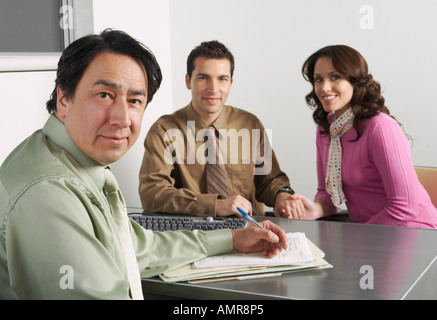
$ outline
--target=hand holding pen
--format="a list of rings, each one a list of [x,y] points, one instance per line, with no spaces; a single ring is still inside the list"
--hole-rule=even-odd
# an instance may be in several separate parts
[[[287,245],[287,238],[284,230],[275,224],[268,220],[258,223],[243,210],[237,207],[237,209],[243,216],[247,220],[254,225],[259,229],[266,232],[256,234],[256,237],[264,238],[268,243],[264,243],[264,247],[263,250],[265,255],[269,255],[271,257],[279,253],[278,248],[286,249]],[[252,239],[255,241],[258,239]]]

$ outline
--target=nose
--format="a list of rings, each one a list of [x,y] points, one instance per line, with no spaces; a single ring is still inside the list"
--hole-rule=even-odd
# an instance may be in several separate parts
[[[112,125],[116,125],[122,128],[125,128],[130,126],[131,125],[131,121],[129,111],[129,106],[126,100],[122,99],[119,99],[114,102],[111,108],[110,113],[110,124]]]
[[[321,88],[323,92],[330,92],[332,87],[331,83],[329,82],[331,81],[323,81],[322,85],[321,83]]]
[[[218,85],[217,80],[213,79],[211,79],[208,83],[208,89],[209,91],[215,93],[218,87]]]

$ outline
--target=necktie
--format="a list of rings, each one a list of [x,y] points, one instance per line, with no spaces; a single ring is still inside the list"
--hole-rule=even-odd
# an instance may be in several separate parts
[[[331,195],[332,203],[336,206],[338,211],[341,209],[340,205],[346,201],[342,188],[341,162],[342,158],[342,150],[340,140],[340,138],[352,128],[354,116],[350,108],[333,122],[330,127],[330,133],[331,141],[329,150],[326,180],[326,190]]]
[[[214,138],[215,158],[215,163],[206,162],[206,167],[207,191],[207,193],[212,194],[219,194],[223,198],[229,198],[229,192],[228,188],[226,175],[223,158],[220,152],[220,149],[215,139]],[[210,125],[210,129],[216,132],[215,128]],[[209,135],[215,137],[215,133],[214,135]]]
[[[116,178],[108,167],[105,170],[105,183],[104,188],[107,193],[107,197],[110,207],[112,215],[116,224],[125,259],[129,282],[132,298],[135,300],[139,300],[143,299],[140,275],[131,237],[130,233],[126,207],[124,199],[121,193]]]

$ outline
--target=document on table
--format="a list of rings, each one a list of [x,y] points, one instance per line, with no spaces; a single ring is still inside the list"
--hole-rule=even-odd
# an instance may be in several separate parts
[[[304,233],[287,233],[288,245],[288,249],[281,252],[278,256],[271,258],[264,256],[262,252],[254,253],[241,253],[235,252],[228,254],[208,257],[198,261],[194,262],[193,267],[196,268],[221,267],[236,266],[246,265],[255,266],[268,266],[291,265],[300,265],[314,260],[313,256]]]
[[[284,272],[287,272],[312,269],[319,269],[332,268],[332,265],[323,259],[325,255],[319,248],[306,238],[305,233],[288,233],[288,250],[281,253],[279,257],[271,259],[262,255],[246,253],[242,254],[231,253],[220,257],[212,257],[198,261],[160,275],[161,280],[169,283],[182,281],[197,282],[218,281],[236,279],[242,280],[252,276],[262,277],[262,274],[273,275],[278,276]],[[197,263],[198,267],[194,266]],[[309,259],[306,263],[304,261]]]

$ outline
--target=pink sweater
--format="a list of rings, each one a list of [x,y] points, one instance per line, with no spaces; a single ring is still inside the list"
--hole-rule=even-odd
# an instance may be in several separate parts
[[[437,210],[433,205],[427,193],[418,180],[411,159],[409,141],[396,121],[386,114],[380,114],[364,122],[363,134],[358,141],[352,142],[357,136],[356,129],[352,129],[341,138],[342,150],[342,174],[343,190],[347,200],[346,204],[350,216],[354,221],[362,223],[423,228],[437,228]],[[329,135],[321,135],[319,126],[316,139],[317,151],[318,190],[314,200],[324,200],[335,212],[335,207],[325,189],[325,179],[330,140]]]

